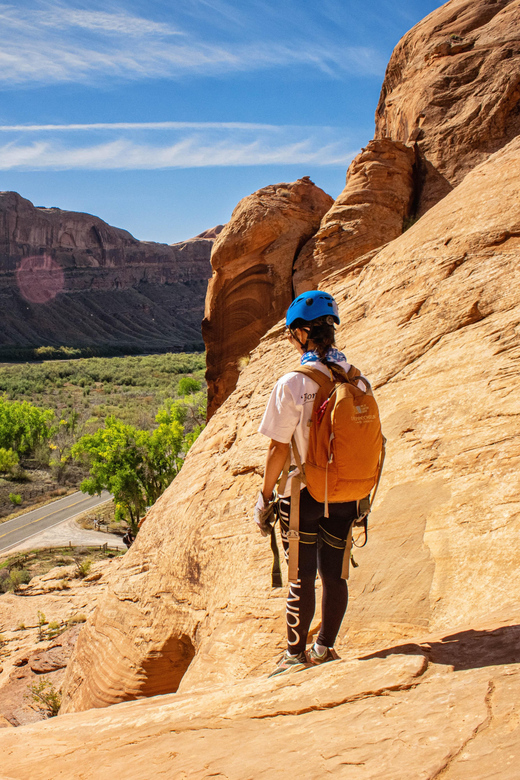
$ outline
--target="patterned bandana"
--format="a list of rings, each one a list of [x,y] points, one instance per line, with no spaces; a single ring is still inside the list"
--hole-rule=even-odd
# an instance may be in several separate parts
[[[346,356],[341,352],[334,347],[330,347],[327,352],[326,359],[334,363],[347,362]],[[301,360],[301,365],[308,363],[316,362],[320,360],[320,359],[316,351],[307,351],[302,355]]]

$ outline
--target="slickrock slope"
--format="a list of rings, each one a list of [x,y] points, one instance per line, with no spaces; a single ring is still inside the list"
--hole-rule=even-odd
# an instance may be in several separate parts
[[[0,193],[0,348],[29,347],[51,345],[113,347],[126,347],[136,349],[175,349],[201,347],[200,331],[207,281],[211,274],[209,257],[218,227],[192,240],[173,245],[137,241],[126,231],[111,227],[97,217],[53,208],[38,208],[15,192]]]
[[[294,267],[293,283],[295,294],[316,288],[324,277],[336,269],[346,271],[355,267],[357,259],[401,235],[405,219],[409,214],[414,196],[413,169],[415,158],[414,150],[401,143],[385,139],[372,141],[354,160],[348,169],[346,187],[323,218],[318,231],[309,241],[298,255]]]
[[[399,649],[388,657],[349,662],[341,661],[279,679],[247,681],[186,695],[172,695],[122,704],[107,710],[75,714],[20,729],[5,729],[0,737],[4,779],[45,780],[56,775],[67,780],[103,780],[110,775],[122,780],[143,780],[152,776],[194,780],[213,777],[241,780],[260,778],[280,780],[289,774],[307,780],[332,776],[370,780],[435,780],[478,780],[485,778],[512,780],[517,776],[520,741],[517,706],[520,694],[518,625],[513,629],[482,630],[468,641],[458,637],[431,644],[444,650],[444,656],[436,658],[426,645]],[[501,641],[508,643],[509,653],[500,652]],[[472,657],[464,664],[463,650]]]
[[[207,352],[208,419],[234,389],[239,373],[239,361],[250,353],[258,344],[261,337],[280,317],[292,299],[291,280],[295,256],[308,239],[315,233],[325,212],[331,207],[334,200],[311,182],[307,176],[295,182],[265,187],[240,201],[233,213],[230,221],[216,240],[211,257],[213,276],[209,284],[202,330]]]
[[[452,0],[433,12],[406,34],[394,50],[388,66],[376,115],[376,138],[388,138],[410,144],[416,143],[420,154],[422,179],[424,187],[417,205],[419,213],[423,213],[460,182],[469,171],[520,133],[520,0]]]
[[[327,285],[340,302],[339,346],[374,382],[389,443],[387,464],[367,548],[357,554],[359,566],[351,576],[351,602],[338,650],[347,657],[388,648],[429,632],[448,634],[489,625],[498,606],[509,613],[515,625],[520,579],[515,545],[520,527],[517,474],[520,460],[520,421],[518,413],[520,334],[520,287],[518,283],[518,257],[520,250],[520,142],[519,138],[467,176],[462,184],[399,238],[374,255],[365,266],[329,279]],[[256,431],[272,383],[295,362],[280,323],[265,336],[241,375],[235,392],[220,408],[190,452],[179,477],[156,504],[101,605],[78,639],[74,659],[67,672],[65,712],[174,690],[182,673],[181,692],[267,673],[284,642],[283,612],[284,591],[270,591],[268,546],[250,522],[267,443]]]

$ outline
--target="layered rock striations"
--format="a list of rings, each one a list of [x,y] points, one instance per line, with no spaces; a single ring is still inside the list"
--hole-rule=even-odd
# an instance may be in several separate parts
[[[403,37],[393,52],[387,70],[376,115],[376,139],[387,138],[409,144],[416,144],[419,154],[422,188],[418,195],[416,207],[419,214],[423,213],[458,184],[470,170],[520,133],[520,0],[451,0],[428,16]]]
[[[520,138],[466,177],[463,183],[412,227],[352,274],[330,276],[328,287],[339,302],[342,322],[337,342],[354,364],[360,365],[375,385],[388,444],[388,459],[366,549],[355,554],[359,565],[351,577],[351,604],[337,649],[348,657],[390,650],[426,633],[447,634],[491,621],[498,605],[515,619],[520,580],[513,541],[520,529],[516,475],[520,462],[520,430],[515,403],[520,383],[520,286],[516,284],[520,235],[520,215],[516,205],[520,160]],[[270,591],[270,550],[250,519],[260,481],[267,443],[256,431],[274,380],[296,362],[280,323],[259,343],[234,392],[217,412],[188,455],[181,473],[153,509],[96,615],[79,636],[74,660],[66,674],[65,713],[174,690],[182,673],[181,692],[266,674],[284,643],[284,591]]]
[[[292,299],[291,281],[295,257],[301,248],[317,229],[324,214],[333,203],[333,199],[312,183],[307,176],[295,182],[266,187],[243,199],[234,210],[231,219],[215,242],[211,257],[213,275],[208,287],[203,332],[207,353],[208,419],[234,389],[240,370],[239,361],[248,355],[258,344],[261,337],[280,317]]]
[[[347,173],[346,187],[322,219],[319,229],[298,255],[294,266],[293,285],[295,294],[317,287],[323,278],[335,270],[341,269],[345,272],[354,268],[358,259],[400,235],[413,204],[414,192],[414,170],[415,154],[413,149],[401,143],[385,139],[371,141],[353,161]]]
[[[203,236],[174,245],[138,241],[126,231],[114,228],[94,216],[55,209],[37,208],[16,193],[8,192],[0,194],[0,349],[52,345],[110,347],[124,346],[135,349],[165,349],[201,348],[200,328],[207,282],[211,272],[209,258],[215,235]]]

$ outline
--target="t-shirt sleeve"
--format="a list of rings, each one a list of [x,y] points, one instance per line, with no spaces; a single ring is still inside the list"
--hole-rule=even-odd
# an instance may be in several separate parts
[[[301,412],[301,406],[297,404],[289,386],[282,378],[274,387],[270,397],[262,420],[259,428],[259,432],[271,439],[284,443],[290,443],[292,437],[300,420]]]

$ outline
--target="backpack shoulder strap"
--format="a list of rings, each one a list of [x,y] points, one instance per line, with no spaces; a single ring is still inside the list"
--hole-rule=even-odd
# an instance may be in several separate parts
[[[292,370],[295,372],[303,374],[310,377],[312,379],[321,387],[332,382],[330,375],[324,373],[318,369],[313,369],[306,366],[302,366]]]
[[[365,394],[373,395],[371,386],[368,380],[361,375],[361,371],[354,366],[352,364],[349,370],[346,374],[347,381],[357,387],[357,382],[360,381],[365,385]]]

